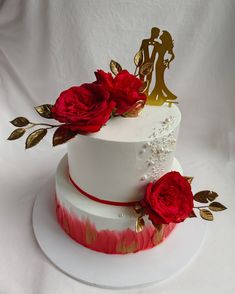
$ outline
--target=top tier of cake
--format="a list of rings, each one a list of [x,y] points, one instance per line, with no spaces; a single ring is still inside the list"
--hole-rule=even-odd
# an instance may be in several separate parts
[[[127,202],[140,200],[143,196],[143,192],[147,182],[157,179],[165,173],[171,170],[181,116],[179,109],[174,105],[171,107],[164,105],[160,107],[154,106],[145,106],[137,118],[130,118],[116,117],[109,120],[107,124],[99,132],[87,135],[78,135],[72,140],[68,144],[69,173],[74,182],[84,191],[98,198],[111,201]]]

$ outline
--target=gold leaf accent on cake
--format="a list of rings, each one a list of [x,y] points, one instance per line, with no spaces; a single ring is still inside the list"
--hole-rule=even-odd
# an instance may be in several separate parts
[[[213,201],[218,197],[218,194],[217,193],[213,191],[209,191],[208,195],[207,196],[208,200]]]
[[[117,245],[116,250],[118,253],[122,253],[124,254],[128,253],[132,253],[136,251],[138,246],[137,242],[135,241],[128,245],[127,244],[126,245],[124,241],[120,241]]]
[[[43,128],[36,130],[28,136],[26,140],[25,147],[27,149],[32,147],[38,144],[47,133],[47,129],[41,129]]]
[[[153,63],[149,62],[148,62],[144,64],[140,67],[140,74],[144,76],[149,75],[153,70]]]
[[[15,140],[23,136],[25,132],[25,129],[23,128],[17,128],[19,129],[14,130],[7,139],[8,140]]]
[[[143,100],[141,100],[137,101],[125,114],[122,115],[125,117],[137,117],[139,113],[143,108],[145,103]]]
[[[23,127],[29,124],[30,123],[28,119],[24,117],[18,117],[9,122],[11,123],[11,124],[17,127]]]
[[[54,118],[52,117],[51,108],[54,106],[50,104],[43,104],[45,105],[41,105],[34,107],[38,114],[43,117],[49,119]]]
[[[208,203],[208,200],[211,201],[215,200],[218,196],[218,194],[216,192],[208,190],[204,190],[199,192],[194,195],[194,200],[201,203]]]
[[[113,60],[111,60],[110,63],[110,69],[114,75],[117,75],[120,71],[121,73],[122,69],[121,65],[117,62]]]
[[[137,233],[141,232],[143,229],[145,225],[145,222],[142,216],[138,217],[136,220],[135,229]]]
[[[222,211],[228,208],[226,207],[222,204],[218,202],[213,202],[209,204],[209,209],[212,211]]]
[[[209,210],[205,209],[200,209],[200,216],[204,219],[208,221],[213,221],[213,215]]]
[[[64,219],[63,221],[63,225],[64,231],[68,234],[70,234],[69,223],[68,225],[67,219]]]
[[[85,224],[86,236],[86,242],[87,244],[91,244],[95,241],[97,237],[97,233],[95,229],[92,226],[88,220],[87,220]]]
[[[189,182],[187,183],[191,184],[194,178],[195,177],[184,176],[184,178]]]
[[[162,242],[164,238],[164,233],[165,225],[163,224],[157,224],[159,225],[155,225],[155,232],[152,239],[153,244],[156,245]]]
[[[65,143],[69,140],[75,137],[77,133],[64,126],[60,126],[55,132],[53,136],[52,142],[53,146],[56,146]]]
[[[137,67],[141,66],[143,62],[143,50],[139,50],[135,55],[134,58],[134,62],[136,66]]]
[[[208,198],[207,200],[208,193],[211,191],[207,191],[207,190],[205,191],[201,191],[195,194],[194,196],[194,200],[201,203],[208,203]]]

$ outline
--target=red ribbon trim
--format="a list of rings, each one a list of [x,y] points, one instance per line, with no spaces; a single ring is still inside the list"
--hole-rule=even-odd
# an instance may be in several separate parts
[[[133,206],[137,204],[138,202],[139,201],[129,202],[120,202],[112,201],[101,199],[90,194],[86,192],[74,182],[70,175],[69,176],[70,181],[77,190],[82,194],[92,200],[100,203],[109,205],[118,206]]]

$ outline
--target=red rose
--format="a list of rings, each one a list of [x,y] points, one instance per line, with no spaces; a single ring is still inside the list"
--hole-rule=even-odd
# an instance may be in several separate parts
[[[106,87],[106,88],[110,93],[111,97],[116,103],[115,115],[120,115],[124,114],[129,111],[135,106],[137,102],[141,100],[145,103],[146,99],[145,94],[138,92],[142,85],[142,81],[135,76],[131,74],[126,70],[123,70],[119,73],[113,78],[111,73],[106,73],[102,70],[98,70],[95,74],[97,79],[96,83],[100,84]]]
[[[173,171],[166,174],[154,183],[149,183],[147,187],[144,199],[141,202],[141,206],[145,208],[145,212],[149,215],[149,219],[155,224],[163,224],[176,223],[181,222],[188,218],[191,213],[193,209],[193,196],[190,185],[186,179],[177,172]]]
[[[115,115],[120,115],[124,114],[130,110],[135,105],[137,101],[141,100],[145,102],[146,100],[146,95],[142,93],[139,92],[139,88],[140,89],[142,85],[142,81],[135,76],[131,74],[126,70],[123,70],[115,76],[114,81],[114,89],[111,95],[112,95],[112,99],[116,102],[116,108]]]
[[[64,123],[68,125],[72,131],[83,132],[95,132],[99,131],[102,126],[108,121],[115,106],[115,102],[111,101],[109,92],[103,85],[95,83],[89,84],[84,84],[78,87],[73,87],[61,93],[55,104],[52,108],[52,113],[53,117],[60,122]]]
[[[114,87],[114,81],[113,77],[111,73],[107,73],[102,70],[97,70],[97,72],[95,72],[96,80],[96,82],[95,83],[103,85],[109,92],[112,91],[113,91]]]

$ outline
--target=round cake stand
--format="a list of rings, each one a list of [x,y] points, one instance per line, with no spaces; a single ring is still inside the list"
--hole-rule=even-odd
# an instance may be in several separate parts
[[[206,225],[201,219],[189,219],[178,225],[166,240],[158,246],[149,250],[144,251],[133,254],[121,255],[109,255],[93,251],[81,246],[64,233],[57,222],[55,213],[54,202],[55,189],[54,188],[54,180],[51,179],[41,190],[38,194],[34,204],[32,218],[34,232],[39,245],[50,261],[58,268],[66,274],[79,281],[91,285],[104,288],[122,289],[145,286],[165,280],[183,269],[192,259],[199,250],[205,235]]]

